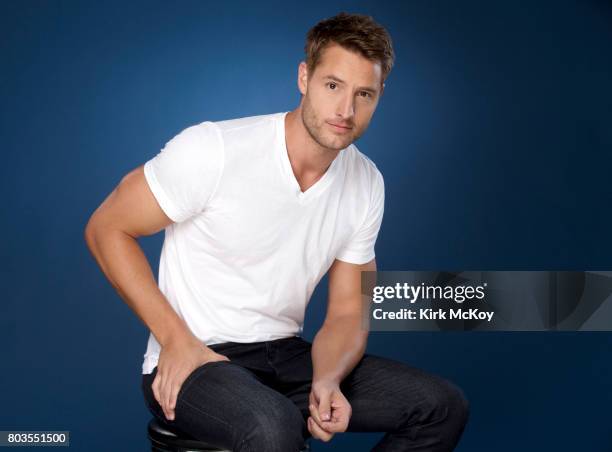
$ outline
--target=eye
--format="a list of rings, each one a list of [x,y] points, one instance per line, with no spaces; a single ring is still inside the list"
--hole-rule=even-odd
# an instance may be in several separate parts
[[[334,90],[337,86],[338,85],[334,82],[328,82],[327,85],[330,89]]]
[[[372,97],[371,93],[370,93],[366,91],[360,91],[359,94],[361,97],[368,98]]]

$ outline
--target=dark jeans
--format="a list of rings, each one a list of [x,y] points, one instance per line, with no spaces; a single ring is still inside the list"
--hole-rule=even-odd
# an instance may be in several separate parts
[[[153,394],[151,386],[157,371],[142,376],[142,387],[149,410],[159,419],[192,437],[238,452],[283,452],[298,451],[310,434],[306,424],[309,414],[308,403],[312,377],[311,344],[298,336],[269,341],[243,344],[230,342],[208,346],[215,351],[228,357],[231,361],[209,362],[198,368],[187,377],[178,394],[174,421],[167,421]],[[468,403],[461,390],[449,381],[393,360],[366,354],[339,387],[353,408],[347,431],[358,432],[387,432],[372,450],[379,451],[450,451],[454,449],[463,431],[468,418]]]

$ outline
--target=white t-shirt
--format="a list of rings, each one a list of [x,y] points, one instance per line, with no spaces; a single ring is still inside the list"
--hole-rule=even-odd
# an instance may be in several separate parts
[[[144,173],[151,190],[165,214],[175,222],[166,228],[160,261],[158,282],[161,291],[195,336],[208,345],[228,341],[245,343],[271,340],[298,335],[302,332],[305,309],[315,287],[336,259],[361,265],[374,259],[374,246],[382,220],[384,205],[384,181],[376,165],[352,144],[340,152],[322,177],[306,191],[302,192],[292,170],[285,142],[285,112],[217,122],[204,122],[187,128],[170,140],[157,155],[145,163]],[[149,337],[142,369],[143,374],[151,373],[158,361],[160,346],[152,332]]]

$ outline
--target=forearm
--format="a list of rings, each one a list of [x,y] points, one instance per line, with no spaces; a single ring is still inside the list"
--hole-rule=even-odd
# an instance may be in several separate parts
[[[313,377],[313,382],[321,380],[331,381],[339,385],[342,380],[349,374],[362,357],[365,351],[367,343],[368,331],[362,328],[362,320],[360,316],[342,316],[325,322],[314,338],[312,347]]]
[[[121,231],[94,225],[88,225],[85,236],[88,247],[103,272],[120,296],[151,331],[162,346],[171,338],[181,336],[188,336],[190,332],[186,324],[176,313],[158,287],[147,259],[135,238]]]

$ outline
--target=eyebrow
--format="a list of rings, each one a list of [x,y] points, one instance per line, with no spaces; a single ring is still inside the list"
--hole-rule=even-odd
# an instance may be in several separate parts
[[[332,74],[322,77],[325,79],[333,80],[340,83],[346,84],[346,82],[338,77]],[[369,93],[375,94],[378,92],[375,88],[366,86],[362,87],[357,88],[363,91],[371,92]]]

